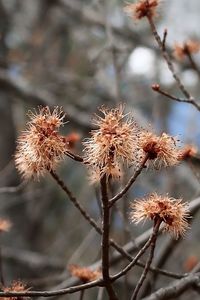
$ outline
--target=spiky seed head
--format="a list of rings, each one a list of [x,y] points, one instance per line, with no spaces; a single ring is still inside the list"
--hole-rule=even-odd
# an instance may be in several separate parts
[[[105,174],[114,178],[119,178],[122,174],[121,167],[124,163],[129,164],[138,161],[137,153],[138,143],[138,128],[134,120],[123,113],[124,107],[120,106],[110,110],[103,107],[100,110],[103,115],[102,117],[96,116],[94,120],[94,124],[99,128],[91,132],[91,138],[86,139],[84,143],[84,160],[98,179]]]
[[[177,146],[177,142],[178,142],[177,138],[171,136],[165,133],[163,133],[159,136],[155,135],[155,134],[148,131],[141,131],[140,135],[139,136],[139,144],[142,149],[143,149],[144,153],[148,154],[149,162],[153,161],[153,166],[157,169],[163,166],[165,167],[172,166],[178,164],[180,160],[179,159],[180,151],[178,147]]]
[[[17,142],[17,149],[15,157],[15,161],[17,169],[22,175],[25,179],[29,179],[33,177],[39,178],[40,176],[44,175],[46,171],[54,169],[60,160],[63,159],[67,146],[64,137],[59,134],[59,128],[64,124],[63,121],[64,115],[61,109],[57,107],[51,112],[49,107],[39,108],[39,111],[29,112],[30,121],[27,124],[27,130],[22,133]]]
[[[189,216],[189,208],[187,203],[183,203],[181,199],[177,199],[166,196],[161,196],[155,193],[154,193],[147,197],[148,198],[139,199],[135,201],[130,205],[132,210],[130,214],[130,218],[132,222],[138,223],[144,220],[149,219],[154,220],[159,218],[163,222],[164,226],[163,229],[168,232],[172,234],[176,240],[179,236],[183,236],[186,231],[189,227],[187,219]]]

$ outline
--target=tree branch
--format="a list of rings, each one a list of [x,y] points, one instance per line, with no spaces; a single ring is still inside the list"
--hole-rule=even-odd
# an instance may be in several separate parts
[[[146,277],[153,259],[156,242],[159,229],[160,225],[162,221],[159,219],[155,221],[152,235],[151,239],[150,252],[149,257],[146,263],[145,267],[141,276],[138,282],[131,298],[131,300],[136,300],[137,296],[142,285]]]
[[[143,298],[143,300],[165,300],[173,298],[176,298],[181,295],[187,290],[191,288],[195,283],[195,285],[199,283],[200,279],[200,273],[197,274],[189,275],[183,279],[177,280],[170,284],[168,287],[162,288],[157,291],[149,296],[150,297]]]
[[[170,57],[168,53],[167,52],[165,47],[163,47],[163,43],[158,33],[155,25],[151,16],[147,16],[152,33],[157,43],[164,58],[173,77],[177,83],[178,86],[187,99],[191,99],[192,98],[189,92],[188,92],[183,84],[180,79],[178,75],[177,75]]]
[[[102,246],[102,274],[105,286],[108,293],[109,297],[110,300],[116,300],[118,299],[115,293],[111,284],[109,272],[109,237],[110,217],[109,204],[108,200],[107,185],[107,178],[105,174],[101,179],[100,184],[101,182],[101,191],[102,211]]]
[[[199,111],[200,111],[200,104],[197,103],[194,99],[190,98],[191,99],[186,99],[180,98],[171,94],[170,94],[167,92],[161,89],[159,84],[153,84],[152,87],[153,90],[158,93],[165,96],[166,97],[170,99],[175,101],[184,103],[188,103],[192,105]]]
[[[129,189],[136,180],[137,178],[145,167],[145,165],[148,159],[148,155],[145,155],[145,156],[142,161],[140,166],[135,172],[126,185],[119,193],[109,200],[109,206],[113,206],[116,202],[117,201],[123,197],[123,196]]]

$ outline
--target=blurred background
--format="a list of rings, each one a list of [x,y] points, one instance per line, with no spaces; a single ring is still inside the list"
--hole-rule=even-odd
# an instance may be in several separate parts
[[[10,232],[1,234],[2,267],[6,286],[14,280],[20,279],[33,289],[54,289],[67,286],[74,282],[66,267],[72,263],[87,267],[100,259],[100,238],[82,217],[52,180],[50,176],[35,182],[29,182],[24,185],[16,171],[13,158],[15,151],[17,137],[25,127],[28,110],[35,108],[39,105],[62,106],[67,115],[63,134],[68,135],[73,133],[77,140],[72,150],[81,155],[81,141],[90,134],[92,116],[102,104],[112,108],[122,102],[126,104],[126,112],[131,111],[141,127],[150,127],[157,133],[166,132],[179,137],[181,146],[188,144],[200,145],[200,122],[199,113],[193,106],[171,101],[152,91],[151,84],[159,82],[164,89],[177,96],[181,95],[155,43],[146,20],[136,22],[127,17],[123,10],[125,2],[118,0],[0,0],[0,195],[0,217],[9,219],[12,224]],[[130,200],[156,191],[189,201],[200,195],[199,176],[200,165],[191,162],[182,164],[176,167],[159,171],[145,170],[125,199],[114,208],[112,216],[112,235],[121,246],[130,242],[152,225],[147,223],[143,226],[130,225],[128,214]],[[169,52],[173,50],[174,43],[193,38],[200,40],[199,24],[200,10],[200,0],[170,0],[161,2],[156,20],[157,28],[162,36],[164,28],[168,28],[167,45]],[[165,235],[160,238],[155,264],[176,272],[188,272],[200,259],[198,211],[190,230],[185,239],[175,242]],[[65,162],[60,166],[59,173],[82,204],[98,222],[100,214],[99,205],[99,187],[88,184],[88,173],[84,166],[67,158]],[[184,83],[194,97],[198,99],[200,90],[198,74],[192,68],[190,62],[186,59],[174,64]],[[127,299],[142,269],[137,268],[116,285],[122,299]],[[143,289],[143,295],[170,282],[167,277],[159,276],[152,281],[151,277]],[[102,290],[94,289],[85,292],[85,299],[107,299],[106,293],[101,296]],[[121,182],[113,186],[114,193],[124,184],[134,170],[130,169]],[[180,299],[199,299],[199,294],[190,291]],[[112,271],[116,271],[127,263],[123,260],[113,266]],[[79,299],[79,294],[65,295],[65,299]],[[194,56],[196,62],[200,67],[200,54]]]

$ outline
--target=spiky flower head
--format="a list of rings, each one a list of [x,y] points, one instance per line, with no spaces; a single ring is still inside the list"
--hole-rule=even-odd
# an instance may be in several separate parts
[[[197,41],[191,40],[189,40],[185,42],[181,44],[182,43],[176,43],[174,46],[174,54],[175,58],[179,60],[183,60],[188,54],[194,54],[199,52],[200,50],[200,43]]]
[[[133,119],[124,114],[123,109],[123,105],[118,107],[110,110],[103,107],[100,110],[104,117],[96,116],[94,121],[94,125],[98,126],[98,129],[91,131],[91,138],[87,139],[84,143],[84,160],[86,164],[91,167],[92,171],[98,179],[105,174],[114,178],[118,178],[122,175],[121,168],[123,163],[129,164],[137,161],[137,156],[138,138],[137,134],[138,130],[136,123]]]
[[[132,17],[132,18],[137,20],[141,19],[145,17],[149,17],[151,18],[155,16],[156,14],[156,10],[159,3],[159,0],[139,0],[138,2],[133,4],[131,3],[127,4],[124,9],[124,11]]]
[[[187,220],[189,216],[189,211],[188,204],[183,203],[181,199],[177,199],[166,196],[161,196],[153,192],[149,197],[143,199],[139,199],[133,202],[131,205],[132,210],[130,216],[132,222],[138,223],[144,220],[149,219],[154,220],[159,219],[163,222],[164,226],[163,225],[163,230],[168,232],[173,235],[176,240],[179,236],[183,236],[185,232],[189,226]]]
[[[157,169],[163,166],[166,167],[175,165],[179,163],[180,159],[179,160],[180,151],[177,145],[178,140],[175,138],[165,133],[163,133],[159,136],[158,136],[151,132],[147,131],[141,131],[139,138],[139,145],[148,156],[148,160],[153,162],[153,166]]]
[[[55,168],[58,163],[63,157],[66,150],[66,142],[64,137],[59,134],[59,129],[63,124],[64,115],[61,109],[56,106],[51,113],[49,107],[43,107],[38,110],[29,113],[30,120],[27,124],[27,130],[22,133],[18,140],[17,150],[15,157],[16,166],[18,170],[26,180],[35,177],[39,178],[42,174],[43,176],[47,170],[51,170]]]
[[[85,283],[96,280],[101,277],[101,272],[98,270],[92,270],[86,267],[82,267],[75,265],[70,265],[68,268],[71,274],[76,277],[80,279],[83,283]]]
[[[10,286],[6,287],[2,287],[3,292],[24,292],[29,290],[26,286],[25,284],[20,281],[14,281]],[[12,297],[3,297],[0,299],[4,300],[8,300],[6,299],[13,300],[27,300],[31,298],[27,297],[20,297],[14,296]]]

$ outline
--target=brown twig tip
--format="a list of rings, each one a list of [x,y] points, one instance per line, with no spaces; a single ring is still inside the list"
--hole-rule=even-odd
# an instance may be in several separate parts
[[[166,167],[175,165],[179,163],[180,159],[179,160],[180,151],[177,146],[177,139],[165,133],[163,133],[159,136],[158,136],[153,133],[147,131],[143,131],[140,133],[139,140],[139,144],[140,146],[147,155],[148,153],[148,162],[152,161],[155,168],[158,169],[162,167]]]
[[[101,272],[99,270],[95,270],[93,271],[90,269],[85,267],[81,267],[77,265],[70,265],[69,264],[68,269],[73,276],[78,278],[84,283],[90,282],[99,279],[101,276]]]
[[[186,160],[190,158],[195,156],[197,154],[198,150],[196,146],[192,145],[187,145],[180,151],[179,158],[181,160]]]
[[[25,284],[20,281],[15,281],[8,287],[2,287],[2,291],[5,292],[13,292],[11,291],[18,292],[24,292],[29,291],[29,287],[28,289]],[[27,297],[16,296],[18,297],[14,296],[10,296],[12,297],[1,297],[1,300],[29,300],[30,298],[26,296]]]
[[[173,53],[175,58],[179,60],[183,60],[189,54],[194,54],[199,52],[200,50],[200,43],[199,41],[189,40],[182,43],[175,43],[174,47],[174,51]]]
[[[168,29],[166,27],[164,30],[163,37],[163,41],[164,41],[168,33]]]
[[[152,90],[157,91],[161,90],[160,89],[160,85],[156,83],[151,86]]]
[[[139,0],[137,4],[136,2],[135,4],[130,3],[125,6],[124,11],[134,19],[139,20],[145,17],[154,17],[156,14],[156,10],[159,3],[159,0]]]
[[[166,41],[168,32],[167,28],[165,28],[163,34],[162,45],[163,51],[166,51]]]
[[[92,172],[92,181],[98,181],[105,174],[115,179],[119,179],[122,174],[121,167],[124,161],[128,164],[133,164],[137,162],[139,158],[136,154],[138,145],[138,127],[134,120],[123,113],[124,109],[122,105],[114,109],[108,109],[103,107],[99,110],[103,115],[103,117],[97,116],[93,123],[99,128],[92,131],[91,134],[91,138],[89,138],[83,143],[85,147],[84,150],[84,162],[91,168]]]
[[[25,179],[29,179],[33,177],[39,178],[40,176],[44,175],[47,170],[53,170],[56,166],[64,157],[67,147],[64,137],[59,134],[59,128],[64,125],[63,120],[65,116],[63,113],[61,108],[57,107],[51,112],[49,107],[43,107],[33,112],[29,112],[29,116],[30,120],[27,124],[27,130],[22,133],[18,140],[18,144],[16,153],[15,158],[16,166],[18,170],[22,175]]]
[[[132,210],[130,216],[132,222],[138,223],[144,220],[149,219],[154,220],[159,218],[164,224],[163,229],[168,232],[172,234],[176,238],[180,237],[178,236],[183,236],[185,232],[189,226],[187,220],[189,216],[189,208],[187,203],[183,203],[181,199],[177,199],[171,198],[167,196],[161,196],[153,192],[149,197],[142,199],[137,200],[131,204]]]

